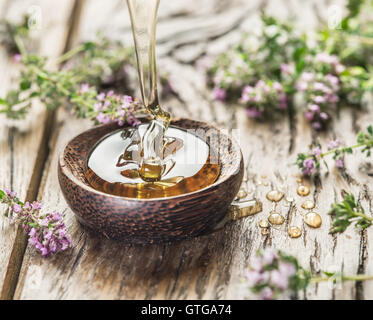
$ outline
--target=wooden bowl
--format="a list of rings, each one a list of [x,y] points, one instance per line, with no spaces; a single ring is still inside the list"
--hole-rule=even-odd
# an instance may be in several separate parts
[[[171,197],[152,199],[145,199],[127,198],[108,194],[98,191],[90,186],[84,174],[87,168],[88,158],[96,143],[105,136],[119,129],[118,124],[109,124],[96,127],[84,132],[73,139],[68,143],[60,157],[58,171],[59,182],[66,201],[75,214],[79,222],[105,237],[119,240],[130,243],[149,243],[179,240],[200,235],[212,228],[223,218],[240,187],[243,176],[243,157],[238,144],[213,126],[205,123],[188,119],[179,119],[171,122],[172,125],[185,129],[203,129],[220,135],[220,148],[210,141],[210,147],[219,150],[219,159],[221,166],[221,172],[216,182],[206,188],[190,193]]]

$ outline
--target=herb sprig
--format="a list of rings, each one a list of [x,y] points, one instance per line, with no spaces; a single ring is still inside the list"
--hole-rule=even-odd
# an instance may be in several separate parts
[[[35,201],[31,203],[27,202],[23,203],[17,196],[17,193],[9,190],[4,191],[0,190],[0,203],[5,204],[8,210],[5,211],[5,216],[9,218],[9,220],[15,223],[20,224],[29,237],[29,243],[37,249],[44,256],[49,256],[54,254],[59,251],[63,251],[69,248],[72,244],[71,238],[67,233],[66,227],[62,219],[62,215],[58,212],[44,213],[41,212],[42,207],[42,203]]]
[[[357,202],[352,194],[347,194],[340,203],[333,204],[331,209],[329,212],[333,220],[332,227],[329,233],[341,233],[345,231],[354,221],[355,225],[363,229],[365,229],[371,226],[373,222],[373,218],[365,214],[363,207]]]
[[[346,281],[358,281],[373,280],[373,276],[360,274],[356,275],[346,275],[342,272],[322,272],[323,276],[312,275],[312,273],[301,266],[295,257],[286,254],[280,251],[276,251],[271,249],[266,249],[262,251],[258,251],[256,255],[250,260],[250,266],[244,271],[244,279],[250,290],[262,300],[286,299],[297,295],[298,291],[306,289],[311,283],[330,282],[334,285]]]
[[[353,154],[353,149],[360,149],[362,153],[366,155],[366,157],[370,157],[373,146],[373,129],[372,125],[369,125],[366,130],[366,132],[360,131],[357,136],[356,144],[347,147],[341,146],[338,139],[329,142],[327,151],[322,152],[322,147],[320,143],[316,143],[318,144],[309,146],[309,151],[306,153],[300,153],[297,155],[296,164],[304,175],[310,175],[316,172],[320,169],[322,162],[327,168],[327,164],[324,159],[325,157],[330,156],[335,160],[335,163],[338,168],[344,168],[344,156],[347,154]]]
[[[325,129],[338,107],[347,105],[358,106],[363,106],[364,97],[369,93],[373,92],[373,63],[371,59],[373,51],[373,24],[371,20],[365,21],[361,13],[365,4],[371,11],[373,6],[371,2],[350,0],[347,5],[348,13],[342,21],[340,29],[334,30],[324,27],[319,30],[316,35],[309,33],[300,34],[291,23],[282,23],[272,17],[262,16],[262,29],[259,36],[251,33],[243,36],[239,45],[213,59],[204,58],[201,63],[206,70],[208,82],[213,89],[212,93],[215,99],[234,102],[245,107],[247,111],[247,115],[252,118],[265,118],[272,117],[278,114],[286,114],[286,108],[299,108],[315,130]],[[271,88],[275,82],[277,87],[282,88],[281,95]],[[353,47],[350,42],[356,43]]]

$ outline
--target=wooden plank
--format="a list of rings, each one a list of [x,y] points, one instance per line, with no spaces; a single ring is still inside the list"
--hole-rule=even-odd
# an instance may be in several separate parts
[[[2,117],[0,124],[1,137],[0,146],[0,160],[3,164],[1,168],[0,183],[1,188],[10,188],[18,191],[21,198],[35,199],[42,170],[47,151],[46,139],[48,133],[45,126],[50,118],[45,111],[45,107],[40,104],[35,103],[26,119],[21,121],[11,121]],[[49,57],[57,57],[64,48],[64,41],[60,41],[66,37],[66,23],[71,10],[72,1],[67,1],[62,5],[53,5],[53,10],[50,10],[52,4],[44,0],[36,1],[20,1],[2,1],[2,7],[7,11],[2,14],[6,19],[18,21],[22,19],[22,15],[28,12],[32,6],[39,8],[42,14],[41,30],[33,30],[33,36],[43,34],[43,41],[39,43],[38,52]],[[22,231],[17,229],[14,225],[10,225],[6,219],[2,219],[0,234],[0,257],[1,261],[0,268],[1,298],[10,298],[15,287],[25,246],[25,237]],[[0,64],[5,69],[1,78],[1,95],[5,94],[8,89],[12,87],[12,78],[16,75],[18,67],[7,55],[4,48],[1,48],[0,57]]]
[[[311,187],[311,194],[305,199],[296,194],[297,178],[293,176],[298,170],[292,165],[298,152],[303,152],[315,137],[300,113],[295,118],[286,116],[268,123],[256,123],[247,119],[243,110],[219,103],[212,102],[201,75],[190,65],[178,61],[183,49],[189,47],[191,39],[187,34],[182,43],[177,42],[178,55],[165,57],[163,62],[179,75],[173,82],[178,96],[163,102],[177,115],[193,117],[216,123],[225,128],[238,129],[247,169],[246,182],[251,193],[263,201],[263,213],[229,224],[222,229],[205,236],[177,243],[147,246],[126,245],[99,238],[89,233],[77,223],[60,192],[56,173],[57,159],[66,142],[80,132],[91,126],[89,122],[74,119],[61,110],[58,115],[58,127],[51,141],[52,151],[40,191],[41,198],[52,208],[65,212],[66,222],[74,242],[74,247],[69,251],[49,259],[43,259],[31,249],[27,249],[15,298],[20,299],[176,299],[240,299],[252,296],[242,284],[242,270],[258,249],[266,247],[273,247],[297,256],[302,265],[315,273],[343,265],[345,273],[368,272],[373,273],[373,266],[368,257],[369,249],[368,240],[373,231],[357,232],[352,228],[342,235],[334,236],[328,234],[331,222],[327,214],[331,203],[340,199],[342,189],[359,194],[363,205],[371,210],[371,177],[359,169],[362,159],[347,161],[347,172],[335,173],[332,164],[330,174],[304,182]],[[319,299],[373,297],[373,284],[346,283],[340,288],[332,288],[326,283],[314,285],[300,294],[300,298]],[[344,110],[332,123],[330,131],[320,136],[321,142],[325,144],[334,134],[347,144],[353,142],[356,130],[371,122],[372,114],[360,113]],[[258,221],[266,218],[275,205],[265,199],[265,195],[272,187],[281,189],[296,200],[292,206],[286,206],[284,200],[275,207],[288,219],[278,230],[272,229],[268,236],[261,236]],[[303,223],[301,204],[306,199],[312,199],[317,203],[316,210],[324,218],[321,229],[311,229]],[[82,23],[77,39],[84,39],[93,33],[93,27],[87,27],[91,20],[86,14]],[[291,225],[302,227],[303,235],[297,239],[289,239],[286,229]],[[93,16],[102,8],[91,0],[83,10]],[[160,23],[175,26],[178,16],[164,14]],[[197,21],[198,15],[188,7],[182,17],[186,21]],[[255,13],[241,23],[233,24],[242,29],[255,21]],[[171,36],[164,36],[165,42],[159,45],[168,48],[176,47]],[[203,43],[208,32],[201,32],[201,38],[192,38],[197,43]],[[210,42],[223,50],[225,43],[218,43],[220,38]],[[276,1],[266,1],[268,10],[274,7]],[[106,10],[119,10],[119,4],[115,3]],[[235,34],[233,30],[225,36],[230,37]],[[123,18],[113,17],[112,21],[119,21]],[[179,6],[173,12],[183,12]],[[124,12],[117,12],[118,16],[123,17]]]

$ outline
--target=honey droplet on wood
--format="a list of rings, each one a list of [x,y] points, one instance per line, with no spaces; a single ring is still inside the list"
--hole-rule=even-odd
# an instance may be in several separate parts
[[[229,215],[232,220],[237,220],[245,217],[248,216],[256,214],[262,211],[262,203],[256,199],[252,199],[250,200],[238,202],[233,202],[230,208],[230,210]]]
[[[259,223],[259,227],[262,228],[268,228],[269,226],[269,224],[267,220],[260,220]]]
[[[302,196],[306,196],[310,194],[310,188],[306,186],[302,185],[298,187],[297,190],[298,195]]]
[[[269,228],[262,228],[261,230],[261,234],[264,236],[269,234],[270,230]]]
[[[291,226],[288,231],[289,236],[292,238],[297,238],[301,236],[302,232],[300,228],[295,226]]]
[[[320,215],[315,212],[310,212],[305,215],[304,220],[307,225],[313,228],[318,228],[320,227],[322,223],[322,219]]]
[[[314,208],[315,207],[315,203],[311,200],[307,200],[300,206],[304,209],[310,210]]]
[[[247,191],[243,189],[240,189],[238,193],[237,192],[237,197],[238,199],[242,199],[246,197],[247,195]]]
[[[271,224],[278,225],[282,225],[284,223],[285,219],[281,214],[274,212],[272,212],[268,218],[268,220]]]
[[[276,190],[271,190],[266,194],[266,198],[271,201],[275,202],[279,202],[284,196],[284,193],[280,191]]]

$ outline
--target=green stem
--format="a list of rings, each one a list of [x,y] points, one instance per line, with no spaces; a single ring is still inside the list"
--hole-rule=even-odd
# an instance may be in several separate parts
[[[85,47],[84,45],[80,45],[70,50],[58,58],[56,59],[55,63],[58,65],[70,59],[74,56],[80,52],[84,51]]]
[[[17,48],[22,56],[27,56],[27,52],[23,42],[20,36],[16,35],[15,34],[14,39],[15,43],[17,47]]]
[[[339,151],[343,152],[347,150],[348,149],[352,149],[361,147],[367,145],[367,143],[359,143],[361,144],[357,144],[349,147],[339,148],[332,149],[324,153],[320,154],[320,158],[322,158],[330,154],[332,154],[339,150]]]
[[[340,277],[337,276],[336,280],[347,281],[362,281],[373,280],[373,276],[371,275],[365,275],[359,274],[361,275],[347,276],[343,275]],[[310,279],[311,284],[312,283],[317,283],[326,282],[333,279],[332,277],[314,277]]]
[[[373,222],[373,218],[368,216],[363,213],[359,212],[355,212],[354,210],[353,214],[356,216],[361,217],[365,219]]]

